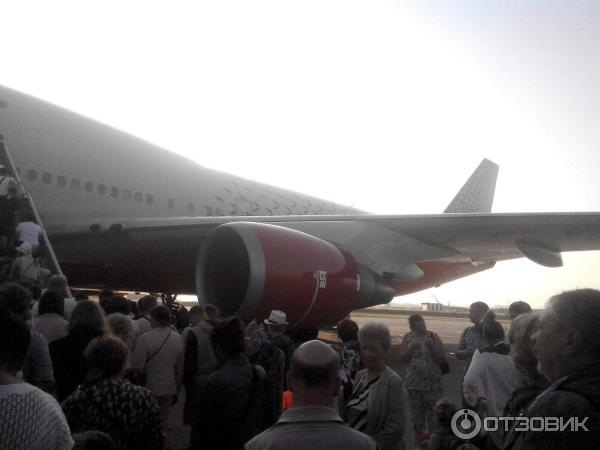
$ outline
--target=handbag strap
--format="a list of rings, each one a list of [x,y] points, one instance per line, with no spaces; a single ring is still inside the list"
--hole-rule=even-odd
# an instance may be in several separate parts
[[[169,332],[167,336],[164,340],[160,346],[146,361],[146,365],[158,354],[165,344],[170,337],[171,333],[170,329]]]

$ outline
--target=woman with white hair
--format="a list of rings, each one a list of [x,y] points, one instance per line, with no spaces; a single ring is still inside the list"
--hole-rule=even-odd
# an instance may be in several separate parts
[[[109,329],[113,335],[121,339],[127,346],[130,353],[133,352],[135,341],[135,334],[131,318],[121,313],[112,313],[107,316],[107,324]]]
[[[404,449],[404,435],[406,428],[406,395],[403,381],[393,370],[386,365],[385,359],[391,345],[391,336],[388,327],[381,323],[371,322],[364,325],[359,332],[359,341],[362,354],[362,360],[365,368],[357,373],[352,394],[347,405],[347,422],[352,428],[370,435],[382,450]]]
[[[550,383],[538,372],[538,359],[535,352],[533,337],[538,330],[540,319],[539,315],[534,313],[527,313],[517,316],[512,322],[508,337],[511,347],[510,353],[516,369],[520,372],[524,379],[524,384],[513,392],[505,407],[503,416],[508,417],[519,417],[525,413],[529,404],[548,387]],[[514,431],[515,422],[503,441],[505,447],[514,442],[516,437],[519,433]]]

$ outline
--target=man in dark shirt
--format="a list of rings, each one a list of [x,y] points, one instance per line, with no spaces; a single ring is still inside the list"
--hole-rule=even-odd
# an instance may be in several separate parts
[[[589,448],[600,442],[600,327],[600,291],[589,289],[582,289],[562,293],[550,299],[540,321],[539,329],[534,336],[540,371],[552,384],[530,403],[525,416],[529,418],[557,418],[565,423],[572,419],[572,424],[563,431],[556,430],[555,424],[551,425],[553,431],[515,431],[510,434],[505,442],[505,449],[572,449]]]

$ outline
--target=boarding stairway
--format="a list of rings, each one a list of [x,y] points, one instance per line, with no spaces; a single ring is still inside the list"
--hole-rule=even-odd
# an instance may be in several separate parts
[[[53,274],[63,274],[57,258],[50,242],[44,226],[33,199],[25,189],[11,155],[5,143],[2,135],[0,135],[0,163],[6,168],[9,177],[12,177],[16,183],[19,196],[19,212],[22,218],[28,214],[32,215],[42,230],[42,240],[40,247],[40,258],[43,263],[42,265],[49,270]],[[71,296],[69,290],[66,295]]]

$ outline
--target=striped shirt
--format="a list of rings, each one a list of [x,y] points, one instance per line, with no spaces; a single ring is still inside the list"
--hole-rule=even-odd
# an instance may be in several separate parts
[[[379,381],[379,377],[376,377],[367,382],[365,377],[365,383],[356,387],[354,393],[348,402],[347,409],[347,422],[349,426],[356,430],[363,432],[367,431],[368,419],[368,401],[369,395],[374,389]]]

